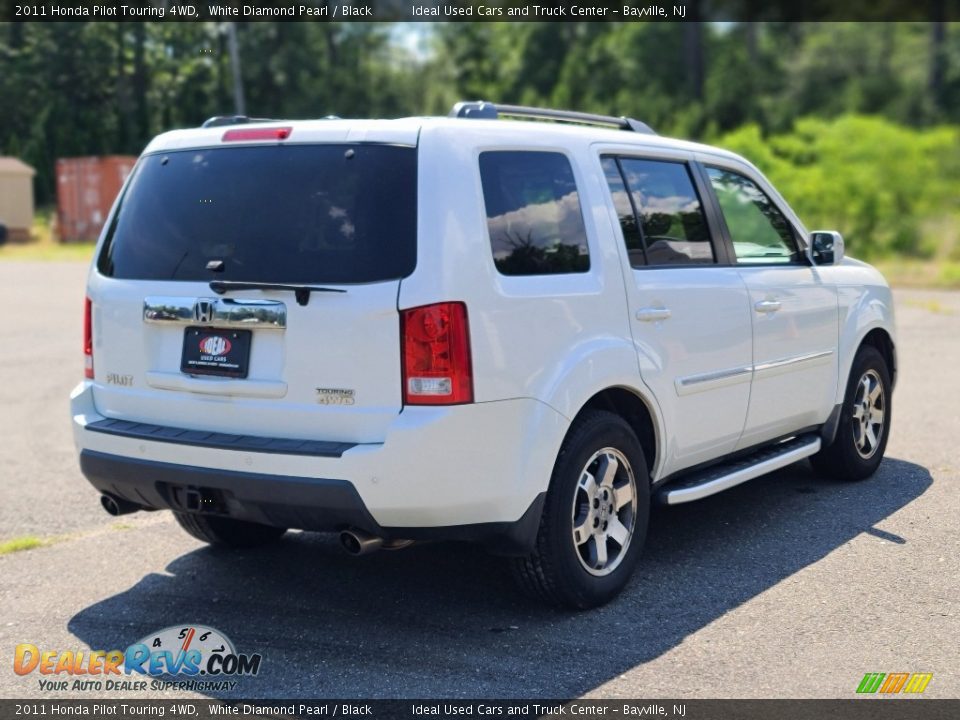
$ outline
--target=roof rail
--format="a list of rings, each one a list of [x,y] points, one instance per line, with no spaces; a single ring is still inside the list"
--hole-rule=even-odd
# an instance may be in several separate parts
[[[478,119],[496,119],[500,116],[523,117],[574,123],[604,126],[646,134],[656,135],[655,131],[646,124],[633,118],[609,116],[589,113],[504,104],[495,104],[483,101],[464,101],[455,104],[448,115],[450,117]]]
[[[203,123],[201,127],[206,128],[216,127],[239,124],[263,122],[272,122],[272,119],[264,118],[252,118],[241,115],[235,115],[231,116],[215,116],[210,118]]]

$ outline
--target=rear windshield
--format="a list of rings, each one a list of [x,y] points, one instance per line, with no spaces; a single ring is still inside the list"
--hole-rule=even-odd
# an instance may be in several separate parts
[[[112,222],[97,266],[102,274],[122,279],[209,281],[215,279],[258,282],[311,283],[366,283],[409,276],[416,263],[416,149],[383,145],[290,145],[198,149],[151,155],[141,159]]]

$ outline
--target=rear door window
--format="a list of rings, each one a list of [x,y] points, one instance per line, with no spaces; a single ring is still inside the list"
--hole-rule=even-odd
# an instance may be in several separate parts
[[[490,242],[496,267],[503,275],[537,275],[587,272],[590,266],[586,234],[577,187],[569,159],[561,153],[529,151],[488,151],[480,154],[479,162]]]
[[[381,145],[289,145],[207,148],[155,154],[141,158],[109,229],[97,266],[104,275],[126,279],[198,281],[223,280],[289,283],[366,283],[406,277],[416,264],[417,207],[416,148]]]
[[[615,207],[623,234],[628,253],[629,260],[632,267],[640,267],[646,265],[646,257],[643,241],[635,211],[625,185],[618,161],[612,157],[603,157],[602,166]]]
[[[683,162],[605,157],[602,161],[609,188],[619,217],[632,267],[653,266],[715,264],[715,255],[703,207],[687,165]]]

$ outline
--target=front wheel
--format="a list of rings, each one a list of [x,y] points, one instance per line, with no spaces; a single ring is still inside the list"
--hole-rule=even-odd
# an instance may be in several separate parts
[[[833,443],[811,458],[811,462],[817,472],[832,478],[842,480],[859,480],[867,478],[875,472],[883,457],[888,439],[892,411],[891,398],[892,392],[889,368],[881,353],[873,346],[864,346],[859,349],[852,365],[841,413],[838,429]]]
[[[523,589],[553,604],[574,609],[583,609],[604,604],[617,595],[627,583],[638,561],[646,535],[650,505],[649,479],[643,452],[635,433],[621,417],[605,411],[592,411],[577,421],[566,438],[557,459],[547,496],[534,551],[528,556],[514,560],[514,575]]]

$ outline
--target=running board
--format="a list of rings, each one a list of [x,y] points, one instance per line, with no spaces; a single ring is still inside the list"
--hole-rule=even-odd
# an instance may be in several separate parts
[[[784,467],[818,452],[821,447],[820,435],[811,433],[797,437],[763,449],[746,457],[699,471],[669,484],[658,493],[657,498],[662,504],[675,505],[698,500],[723,491],[750,480]]]

